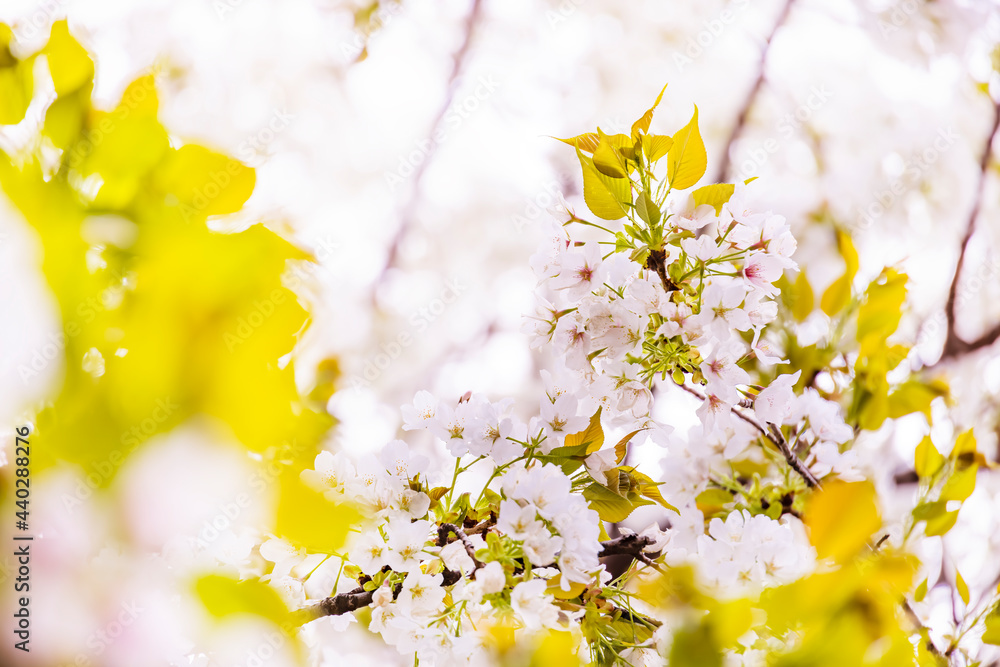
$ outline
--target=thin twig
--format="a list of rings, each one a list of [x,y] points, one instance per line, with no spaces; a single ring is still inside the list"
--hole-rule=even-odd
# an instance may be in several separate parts
[[[793,4],[796,0],[787,0],[762,48],[759,60],[758,75],[746,97],[724,148],[714,182],[723,182],[727,179],[730,166],[730,152],[744,130],[750,111],[754,105],[765,80],[767,60],[773,39],[778,31],[786,22]]]
[[[950,286],[945,309],[947,320],[947,334],[945,344],[939,362],[954,358],[993,344],[1000,336],[1000,323],[973,341],[968,342],[959,337],[956,330],[957,313],[956,312],[958,287],[969,244],[975,232],[976,222],[980,210],[985,187],[986,178],[991,159],[993,142],[1000,128],[1000,102],[995,102],[993,109],[992,126],[981,156],[979,175],[976,192],[967,222],[965,232],[961,243],[959,256]]]
[[[429,147],[425,159],[415,168],[409,197],[402,209],[400,223],[388,249],[385,262],[378,277],[374,283],[376,287],[383,282],[387,273],[396,263],[401,245],[414,221],[414,214],[420,195],[420,188],[423,177],[436,151],[438,142],[433,141],[442,128],[458,87],[459,80],[469,54],[474,32],[482,16],[483,0],[473,0],[472,6],[466,20],[464,31],[464,39],[453,57],[453,64],[448,81],[447,93],[430,127],[428,134]],[[376,289],[371,295],[375,297]]]
[[[439,546],[444,546],[449,543],[448,534],[453,533],[462,544],[477,570],[485,565],[475,557],[475,549],[469,538],[463,530],[454,524],[448,523],[442,523],[438,531],[438,542]]]
[[[754,419],[739,410],[739,406],[732,406],[732,414],[752,426],[776,446],[792,469],[803,478],[809,487],[822,488],[820,482],[795,454],[791,450],[782,432],[775,425],[768,423],[768,428],[766,429]],[[709,400],[707,396],[695,389],[686,385],[677,385],[682,389],[704,401]]]

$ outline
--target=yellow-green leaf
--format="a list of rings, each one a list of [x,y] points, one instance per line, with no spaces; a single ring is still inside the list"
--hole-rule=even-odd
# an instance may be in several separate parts
[[[611,145],[608,141],[606,136],[601,135],[601,140],[593,155],[593,165],[600,173],[608,177],[621,179],[627,176],[626,168],[622,158]]]
[[[583,447],[583,453],[591,454],[599,450],[603,446],[604,440],[604,434],[600,419],[601,412],[601,408],[598,409],[590,419],[588,426],[585,430],[578,433],[566,435],[563,447],[568,449],[578,447]]]
[[[914,600],[918,602],[922,601],[926,595],[928,587],[928,580],[925,578],[917,587],[914,592]]]
[[[968,605],[970,596],[968,586],[960,573],[956,568],[956,588],[963,602]]]
[[[794,303],[792,309],[793,316],[798,321],[804,321],[812,312],[815,306],[814,299],[814,293],[807,277],[805,270],[800,269],[793,286],[794,298]]]
[[[276,533],[290,542],[313,552],[333,553],[342,548],[347,534],[351,526],[361,520],[358,512],[348,504],[331,502],[321,493],[309,487],[295,474],[285,474],[280,479],[280,487],[275,526]]]
[[[948,386],[943,383],[927,383],[916,380],[908,380],[894,390],[889,396],[889,417],[896,419],[904,415],[919,412],[925,415],[930,422],[931,416],[931,404],[934,399],[948,394]]]
[[[946,534],[955,525],[958,516],[959,510],[955,510],[950,512],[946,512],[938,516],[927,520],[925,531],[925,536],[938,536]]]
[[[600,136],[596,133],[585,133],[568,139],[556,138],[560,141],[587,153],[594,153],[600,145]]]
[[[868,481],[850,483],[834,481],[827,484],[811,498],[805,512],[805,523],[809,527],[810,539],[820,558],[832,557],[839,562],[846,562],[864,547],[871,534],[882,525],[876,503],[875,485]]]
[[[94,76],[94,63],[82,45],[69,33],[67,21],[61,19],[53,24],[49,40],[42,52],[46,57],[56,93],[60,96],[74,91],[91,83]]]
[[[967,499],[975,489],[978,466],[973,465],[963,469],[956,469],[943,485],[940,496],[940,500],[946,501],[950,500],[963,501]]]
[[[668,181],[671,189],[681,190],[691,187],[697,183],[704,174],[707,168],[707,153],[698,126],[698,110],[696,105],[694,113],[688,124],[674,135],[673,143],[668,152]]]
[[[655,163],[664,156],[667,155],[674,142],[673,137],[666,135],[644,135],[642,139],[642,146],[650,163]]]
[[[720,214],[723,207],[729,200],[734,192],[735,188],[733,184],[722,183],[702,186],[692,192],[693,200],[696,206],[705,205],[712,205],[716,212],[716,216]]]
[[[887,268],[882,281],[877,280],[868,287],[865,300],[858,310],[857,325],[857,339],[860,345],[860,355],[867,357],[884,347],[887,339],[897,328],[902,315],[902,308],[906,295],[907,276]]]
[[[622,521],[627,518],[634,508],[630,501],[613,492],[600,483],[595,482],[584,488],[583,495],[588,502],[591,509],[595,510],[603,521],[616,522]]]
[[[621,463],[625,458],[627,451],[627,446],[633,437],[644,429],[637,429],[623,437],[615,446],[616,458],[616,463]]]
[[[821,298],[820,305],[824,313],[832,317],[844,309],[850,300],[851,292],[851,279],[845,274],[833,282],[824,292]]]
[[[1000,611],[995,611],[987,617],[985,623],[985,631],[982,637],[982,641],[987,644],[1000,646]]]
[[[624,202],[631,203],[631,191],[629,180],[625,178],[613,178],[605,175],[596,169],[591,158],[586,157],[578,149],[578,156],[582,167],[584,198],[589,209],[598,217],[607,220],[616,220],[626,216]]]
[[[661,218],[661,212],[655,203],[646,191],[642,191],[636,201],[636,210],[642,220],[651,226],[658,224]]]
[[[929,478],[938,472],[944,464],[944,456],[939,453],[929,435],[923,438],[916,448],[914,462],[916,474],[922,478]]]
[[[649,127],[656,108],[657,108],[668,85],[664,85],[651,108],[646,111],[643,116],[634,122],[631,128],[631,132],[633,139],[637,139],[640,133],[644,134],[648,133]]]
[[[199,578],[195,583],[195,590],[200,600],[212,616],[220,619],[239,614],[254,614],[271,620],[280,625],[287,621],[289,610],[276,590],[261,581],[254,579],[242,581],[222,575],[211,574]]]
[[[204,219],[209,216],[231,213],[239,210],[252,193],[255,183],[255,173],[253,168],[245,166],[241,162],[196,145],[186,145],[168,153],[163,163],[156,171],[156,184],[167,196],[168,204],[172,200],[179,204],[184,220]]]

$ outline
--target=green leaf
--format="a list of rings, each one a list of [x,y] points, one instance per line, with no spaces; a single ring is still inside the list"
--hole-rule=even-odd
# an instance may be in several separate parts
[[[629,180],[624,178],[612,178],[601,173],[594,165],[592,159],[585,156],[578,149],[578,155],[583,172],[584,196],[585,202],[590,210],[598,217],[607,220],[617,220],[627,215],[623,202],[631,203],[631,191]]]
[[[688,124],[674,135],[672,145],[668,153],[668,181],[671,188],[681,190],[695,185],[704,174],[707,168],[707,154],[698,126],[698,110],[696,105],[694,113]]]
[[[849,483],[834,481],[827,484],[811,498],[805,512],[804,520],[809,529],[811,542],[820,558],[832,557],[839,562],[846,562],[862,549],[873,532],[882,525],[876,503],[875,486],[869,481]]]
[[[925,435],[917,446],[917,450],[913,455],[913,469],[916,470],[918,476],[924,478],[933,477],[944,464],[944,458],[934,445],[929,435]]]
[[[240,581],[223,575],[211,574],[199,578],[195,583],[195,590],[202,603],[212,616],[220,619],[239,614],[254,614],[271,620],[280,625],[287,621],[289,610],[277,592],[272,587],[258,580]]]
[[[648,133],[649,127],[656,108],[660,102],[667,87],[665,83],[651,108],[646,111],[642,117],[635,121],[631,127],[631,134],[633,139],[638,139],[640,133],[644,134]]]
[[[610,490],[600,483],[593,482],[583,490],[583,497],[588,500],[590,508],[596,511],[603,521],[620,522],[627,518],[634,508],[631,502]]]
[[[693,200],[696,206],[705,205],[711,205],[715,210],[717,215],[721,214],[722,208],[729,200],[734,192],[735,188],[733,184],[724,184],[712,184],[701,187],[692,192]]]
[[[656,204],[652,200],[646,191],[642,191],[636,201],[636,210],[641,219],[652,227],[658,224],[661,218],[661,213]]]
[[[956,588],[963,602],[968,605],[970,597],[968,586],[960,573],[956,568]]]

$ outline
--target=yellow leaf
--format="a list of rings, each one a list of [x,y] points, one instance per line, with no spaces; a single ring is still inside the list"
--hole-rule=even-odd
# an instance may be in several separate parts
[[[824,313],[831,317],[834,316],[846,307],[850,299],[851,291],[851,280],[845,275],[834,281],[824,292],[821,298],[820,306]]]
[[[970,596],[968,587],[961,574],[957,569],[956,571],[956,588],[963,602],[968,605]]]
[[[940,500],[946,501],[950,500],[963,501],[967,499],[975,489],[978,466],[974,465],[960,470],[956,469],[943,485],[940,496]]]
[[[800,269],[793,287],[794,293],[794,304],[791,312],[797,321],[804,321],[812,312],[814,308],[814,293],[807,277],[805,270]]]
[[[928,580],[925,578],[917,587],[914,593],[914,600],[918,602],[922,601],[926,595],[928,587]]]
[[[850,559],[864,547],[872,533],[882,525],[876,503],[875,487],[870,481],[848,483],[839,481],[834,481],[827,484],[811,498],[806,509],[804,520],[810,531],[810,539],[820,558],[831,557],[842,563]]]
[[[889,416],[894,419],[904,415],[918,412],[924,414],[930,422],[931,416],[931,403],[936,398],[947,395],[948,391],[947,385],[941,383],[931,384],[916,380],[908,380],[898,387],[889,396]]]
[[[613,178],[626,178],[627,172],[624,163],[621,157],[609,143],[606,136],[602,135],[601,140],[596,150],[593,155],[593,165],[601,174]]]
[[[288,620],[288,608],[274,588],[258,580],[248,580],[242,581],[222,575],[211,574],[199,578],[195,583],[195,591],[205,607],[213,617],[222,619],[232,615],[247,614],[255,614],[271,620],[280,626]]]
[[[157,167],[155,182],[157,187],[168,196],[174,197],[185,220],[204,219],[208,216],[231,213],[239,210],[252,193],[255,183],[255,170],[238,161],[197,145],[186,145],[168,153],[161,166]]]
[[[313,552],[329,553],[336,552],[342,548],[347,534],[351,526],[361,520],[358,512],[349,505],[333,503],[322,494],[306,485],[297,474],[286,473],[280,477],[280,487],[275,526],[276,533],[290,542]]]
[[[642,147],[647,156],[649,162],[654,163],[666,155],[672,146],[674,141],[672,137],[667,135],[644,135],[642,139]]]
[[[568,139],[556,138],[560,141],[569,145],[573,146],[579,150],[588,153],[594,153],[600,145],[600,136],[596,133],[585,133]]]
[[[969,429],[960,434],[957,438],[949,458],[953,460],[957,460],[964,455],[975,454],[977,447],[976,440],[973,429]]]
[[[915,452],[915,470],[918,476],[922,478],[927,478],[931,477],[939,471],[943,465],[945,460],[943,455],[939,454],[929,435],[924,437],[918,445]]]
[[[668,85],[664,85],[651,108],[646,111],[644,115],[634,122],[631,128],[631,132],[633,139],[638,139],[640,133],[644,134],[648,133],[649,127],[656,108],[657,108]]]
[[[985,630],[982,636],[982,641],[987,644],[1000,646],[1000,611],[995,611],[987,617],[985,623]]]
[[[553,667],[557,665],[561,667],[578,667],[580,663],[577,653],[577,643],[572,633],[560,631],[547,631],[542,637],[531,657],[530,667]]]
[[[582,594],[586,588],[585,584],[577,582],[572,582],[568,591],[564,591],[561,587],[561,572],[548,580],[547,593],[553,595],[556,599],[569,600],[575,598]]]
[[[53,23],[49,41],[42,52],[46,57],[56,93],[60,96],[90,85],[94,76],[94,64],[87,52],[69,32],[66,19]]]
[[[631,189],[628,178],[613,178],[603,174],[595,168],[592,160],[577,150],[583,173],[584,195],[585,202],[590,210],[598,217],[607,220],[616,220],[626,216],[626,212],[623,202],[631,202]]]
[[[671,188],[681,190],[695,185],[705,173],[707,166],[707,154],[698,126],[698,110],[696,105],[693,116],[686,126],[677,132],[673,138],[673,143],[668,153],[668,181]]]
[[[721,184],[712,184],[700,187],[692,192],[693,200],[696,206],[705,205],[712,205],[716,212],[716,216],[720,214],[723,206],[728,202],[735,190],[735,185],[723,183]]]
[[[616,463],[621,463],[625,458],[627,451],[627,446],[632,438],[637,434],[646,429],[637,429],[623,437],[615,446],[616,458]]]
[[[598,409],[590,419],[588,426],[585,430],[578,433],[566,435],[563,447],[568,448],[580,446],[585,446],[585,454],[591,454],[597,451],[603,446],[604,440],[604,434],[600,419],[601,412],[601,408]]]
[[[868,357],[885,347],[886,340],[897,328],[902,315],[902,308],[906,295],[907,276],[888,268],[885,272],[883,282],[875,281],[867,288],[865,301],[858,310],[857,323],[857,339],[860,345],[860,355]]]
[[[938,536],[946,534],[956,523],[959,512],[959,510],[955,510],[927,520],[925,531],[925,536]]]

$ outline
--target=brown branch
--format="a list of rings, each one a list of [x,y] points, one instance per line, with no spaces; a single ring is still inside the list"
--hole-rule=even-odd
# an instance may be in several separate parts
[[[449,523],[442,523],[438,530],[438,545],[442,547],[449,543],[448,534],[453,533],[459,541],[460,540],[477,570],[485,565],[475,557],[475,549],[465,532],[456,525]]]
[[[980,159],[979,176],[974,199],[966,225],[966,229],[961,243],[959,256],[951,282],[945,308],[947,323],[947,332],[945,344],[939,362],[958,357],[973,351],[993,344],[1000,336],[1000,324],[998,324],[975,340],[970,342],[959,337],[956,330],[957,313],[956,312],[958,287],[969,244],[975,232],[976,222],[980,210],[985,187],[986,178],[991,159],[993,142],[1000,128],[1000,102],[995,102],[993,109],[992,126]]]
[[[365,591],[362,586],[347,592],[328,597],[315,604],[301,609],[293,613],[294,622],[301,625],[326,616],[335,616],[349,613],[370,605],[373,601],[374,591]],[[598,556],[603,557],[617,555],[631,555],[640,559],[644,558],[643,549],[653,543],[652,538],[635,534],[628,534],[615,539],[601,542],[601,550]],[[453,533],[462,540],[468,550],[472,547],[464,532],[453,524],[442,524],[438,530],[439,544],[446,543],[448,534]],[[452,586],[461,579],[462,573],[446,568],[443,572],[442,586]],[[401,584],[396,584],[392,591],[394,600],[402,590]],[[470,553],[478,568],[484,566]],[[548,567],[559,567],[554,563]]]
[[[429,149],[423,161],[416,167],[413,177],[410,196],[402,209],[400,224],[389,246],[385,262],[374,284],[376,287],[383,282],[387,273],[396,263],[401,245],[413,223],[415,210],[420,196],[420,188],[423,177],[438,147],[438,143],[435,139],[442,127],[457,90],[460,76],[467,60],[476,27],[481,20],[483,4],[483,0],[473,0],[472,6],[465,22],[464,39],[454,55],[452,68],[449,75],[447,93],[430,127],[427,137]],[[376,291],[374,288],[371,297],[375,298]]]
[[[766,429],[754,419],[739,410],[739,406],[732,406],[732,414],[755,428],[767,439],[772,442],[781,453],[790,467],[803,478],[809,487],[816,488],[822,488],[820,482],[795,454],[791,450],[782,432],[773,424],[768,423],[768,428]],[[693,388],[686,385],[676,385],[682,389],[704,401],[708,399],[705,395]]]
[[[766,77],[766,68],[768,55],[774,38],[779,29],[786,23],[792,6],[795,0],[787,0],[762,48],[759,60],[758,74],[741,108],[736,121],[726,143],[715,178],[712,182],[724,182],[728,177],[731,162],[730,155],[732,148],[744,130],[750,111],[755,103]]]

